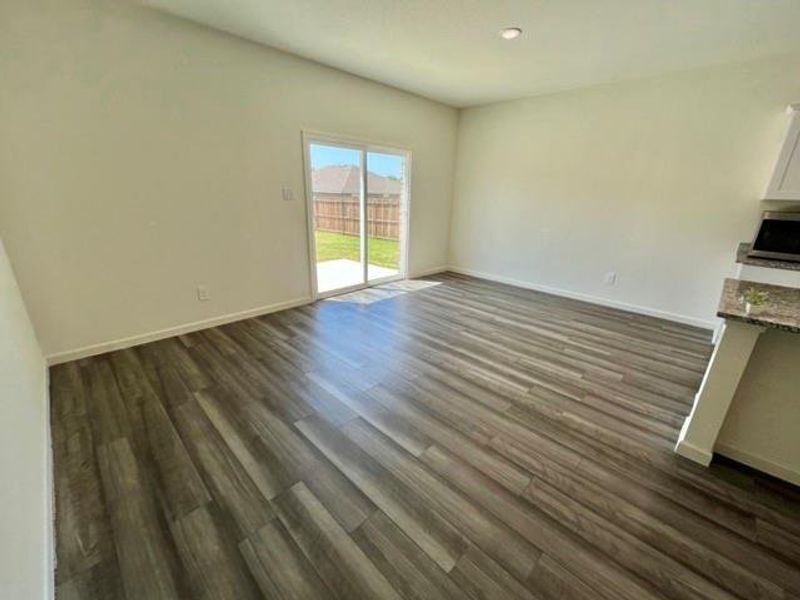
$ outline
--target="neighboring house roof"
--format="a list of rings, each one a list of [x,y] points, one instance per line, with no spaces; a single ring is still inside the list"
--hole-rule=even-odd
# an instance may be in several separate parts
[[[359,193],[360,179],[360,171],[358,167],[349,165],[331,166],[312,170],[312,177],[313,191],[317,193],[355,195]],[[402,188],[402,181],[369,172],[367,178],[368,194],[373,195],[400,195]]]

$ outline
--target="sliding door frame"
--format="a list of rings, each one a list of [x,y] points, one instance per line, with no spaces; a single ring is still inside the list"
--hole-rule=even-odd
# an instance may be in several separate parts
[[[307,130],[302,130],[308,249],[309,253],[309,280],[313,300],[320,299],[362,289],[375,285],[407,278],[410,240],[411,180],[411,151],[347,136]],[[311,176],[311,164],[310,147],[314,143],[345,148],[359,151],[361,156],[361,170],[360,233],[360,244],[363,267],[362,283],[320,293],[318,289],[313,197],[313,184]],[[398,274],[376,279],[370,281],[368,276],[369,262],[368,221],[368,155],[371,152],[401,156],[404,160],[403,186],[400,210],[401,225],[400,230],[400,262]]]

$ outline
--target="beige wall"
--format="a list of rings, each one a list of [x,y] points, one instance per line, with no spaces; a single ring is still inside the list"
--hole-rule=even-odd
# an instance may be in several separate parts
[[[345,134],[413,151],[410,257],[411,274],[446,265],[457,119],[456,110],[168,16],[132,3],[107,0],[62,0],[45,3],[9,0],[0,4],[0,229],[18,272],[20,285],[45,353],[49,355],[237,312],[308,298],[309,286],[300,129]],[[208,284],[212,299],[202,304],[196,300],[195,285]],[[283,185],[294,190],[294,203],[280,200]]]
[[[760,337],[737,389],[716,444],[715,451],[800,485],[800,395],[798,383],[798,366],[800,362],[800,335],[776,330],[766,330]]]
[[[800,57],[788,57],[596,87],[464,110],[460,118],[455,194],[451,238],[451,263],[459,268],[638,309],[703,325],[712,326],[723,278],[733,274],[735,249],[739,241],[750,239],[762,207],[758,200],[766,187],[788,123],[785,107],[800,100]],[[619,274],[616,286],[604,285],[604,275],[611,270]]]
[[[51,496],[46,371],[44,360],[29,319],[3,245],[0,239],[0,479],[3,483],[0,487],[0,598],[29,599],[50,597],[52,576],[51,517]]]

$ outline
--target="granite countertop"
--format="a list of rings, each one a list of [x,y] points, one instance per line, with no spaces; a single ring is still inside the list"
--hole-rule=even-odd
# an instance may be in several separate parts
[[[760,267],[796,271],[800,271],[800,262],[789,261],[785,260],[754,257],[747,256],[753,244],[745,242],[741,242],[737,249],[736,262]]]
[[[800,333],[800,288],[796,288],[765,284],[744,280],[726,278],[724,284],[717,315],[723,318],[746,322],[756,325],[780,329],[795,333]],[[752,307],[750,313],[746,312],[743,294],[750,288],[768,293],[769,297],[765,304],[757,307]]]

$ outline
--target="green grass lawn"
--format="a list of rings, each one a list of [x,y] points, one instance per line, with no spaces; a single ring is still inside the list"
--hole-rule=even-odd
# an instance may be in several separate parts
[[[339,259],[348,259],[356,261],[360,261],[359,246],[359,237],[328,232],[317,231],[315,234],[316,244],[317,262],[321,262]],[[368,243],[370,264],[399,270],[400,258],[399,241],[374,238],[369,238]]]

